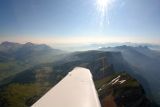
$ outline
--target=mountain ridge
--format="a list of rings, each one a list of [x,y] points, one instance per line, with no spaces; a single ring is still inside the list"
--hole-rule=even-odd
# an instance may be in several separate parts
[[[137,77],[136,79],[138,79],[142,84],[148,92],[149,96],[153,98],[156,102],[160,104],[160,94],[156,94],[160,92],[160,85],[157,84],[160,84],[159,78],[160,78],[159,72],[160,66],[159,67],[160,59],[160,53],[157,51],[151,49],[145,46],[142,46],[134,47],[123,45],[125,46],[112,47],[106,48],[102,48],[99,50],[104,51],[110,51],[121,52],[125,60],[131,65],[134,72],[131,72],[129,73]],[[141,78],[144,78],[145,81],[146,79],[146,82],[142,81]],[[148,83],[148,86],[144,84],[147,83]],[[140,75],[141,77],[140,79],[139,77]],[[151,93],[149,93],[149,91],[150,90]],[[146,89],[150,89],[148,90]]]

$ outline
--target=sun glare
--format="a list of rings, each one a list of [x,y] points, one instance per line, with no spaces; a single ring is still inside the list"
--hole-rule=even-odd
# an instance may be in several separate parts
[[[101,7],[105,8],[108,0],[97,0],[97,4],[100,8]]]
[[[110,5],[112,4],[113,0],[97,0],[97,5],[99,9],[107,9],[109,6]]]
[[[109,9],[109,8],[115,0],[96,0],[96,3],[97,7],[100,17],[100,26],[103,26],[104,21],[107,13]],[[109,25],[109,20],[110,19],[107,19],[108,21],[107,21]]]

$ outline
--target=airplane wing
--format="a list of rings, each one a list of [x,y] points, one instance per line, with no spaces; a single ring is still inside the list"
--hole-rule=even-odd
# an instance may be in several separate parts
[[[41,98],[34,104],[33,103],[32,107],[101,107],[100,104],[96,90],[92,79],[92,74],[91,76],[90,70],[89,70],[85,68],[80,67],[76,67],[70,72],[69,72],[67,76],[63,78],[60,82],[49,91]]]

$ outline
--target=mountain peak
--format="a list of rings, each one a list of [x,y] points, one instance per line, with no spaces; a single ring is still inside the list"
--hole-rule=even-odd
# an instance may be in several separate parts
[[[20,46],[22,44],[12,42],[4,41],[6,42],[2,42],[0,45],[4,48],[8,49],[12,48],[16,48]]]
[[[25,43],[24,45],[28,46],[32,46],[36,44],[29,42]]]
[[[5,46],[18,45],[20,43],[8,42],[10,41],[5,41],[0,44],[4,46]]]

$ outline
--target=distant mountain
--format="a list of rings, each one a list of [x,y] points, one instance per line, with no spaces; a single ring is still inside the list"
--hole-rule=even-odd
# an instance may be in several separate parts
[[[0,51],[2,52],[6,52],[11,51],[11,52],[15,51],[19,48],[20,48],[22,44],[16,43],[5,41],[4,43],[3,41],[0,45]]]
[[[140,47],[138,46],[146,47],[146,46],[150,48],[150,49],[159,50],[160,50],[160,44],[156,44],[142,43],[136,43],[128,42],[116,43],[118,42],[114,43],[115,42],[111,43],[99,43],[95,44],[97,43],[85,45],[82,47],[85,47],[85,49],[93,49],[91,50],[96,49],[98,49],[104,47],[104,48],[108,47],[112,47],[125,46],[123,45],[134,47]]]
[[[49,52],[59,53],[63,51],[57,49],[53,49],[50,47],[44,44],[34,44],[29,42],[25,44],[22,44],[10,42],[4,42],[0,44],[0,53],[7,56],[7,57],[13,59],[11,58],[18,60],[23,59],[21,60],[26,60],[24,59],[29,58],[33,56],[34,57],[33,55],[39,56],[39,55],[48,53]]]
[[[159,82],[160,74],[159,72],[160,68],[160,53],[158,51],[152,50],[146,46],[142,46],[134,47],[123,45],[125,46],[111,47],[106,48],[102,48],[99,50],[103,51],[121,52],[123,57],[131,66],[134,71],[135,72],[130,72],[130,74],[134,75],[142,84],[145,88],[145,89],[148,93],[156,102],[160,104],[159,101],[160,103],[160,80]],[[140,75],[141,77],[140,79],[139,77]],[[142,77],[144,79],[141,80]],[[144,80],[146,80],[145,82],[142,80]]]
[[[20,72],[33,66],[42,63],[53,62],[53,61],[58,59],[57,55],[61,55],[62,58],[64,51],[58,50],[59,49],[54,49],[44,44],[34,44],[29,42],[24,44],[15,43],[11,42],[4,42],[0,44],[0,81],[3,80],[3,79],[15,74],[16,73]],[[0,85],[2,83],[1,81]]]

